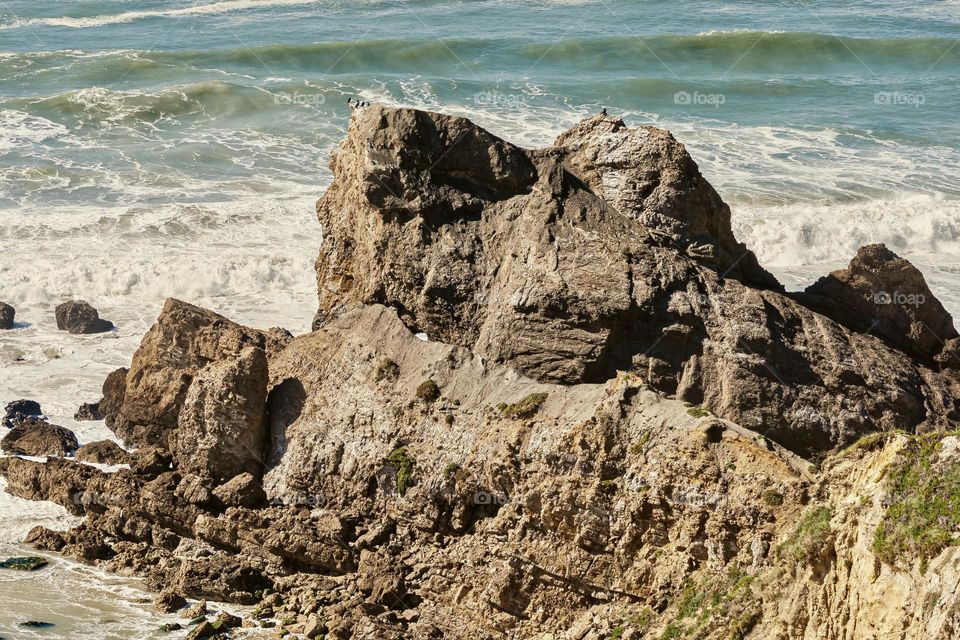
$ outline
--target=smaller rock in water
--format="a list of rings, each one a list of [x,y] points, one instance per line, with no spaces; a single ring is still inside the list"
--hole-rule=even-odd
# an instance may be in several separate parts
[[[9,428],[13,428],[22,420],[31,416],[41,416],[42,412],[40,404],[34,400],[20,399],[8,403],[5,408],[5,416],[3,420],[3,426]]]
[[[81,462],[88,462],[111,465],[128,464],[130,460],[130,454],[114,442],[109,440],[103,440],[90,443],[80,447],[76,454],[76,459]]]
[[[100,410],[100,402],[94,403],[83,403],[78,409],[74,417],[76,421],[94,421],[103,419],[103,415]]]
[[[0,330],[8,330],[14,328],[15,308],[7,304],[0,301]]]
[[[100,333],[112,330],[114,327],[113,323],[99,317],[98,311],[87,302],[74,300],[60,304],[55,308],[55,313],[58,329],[67,331],[72,334],[89,334]]]
[[[48,562],[44,559],[39,557],[14,557],[0,562],[0,569],[9,569],[21,571],[35,571],[47,566]]]
[[[49,423],[44,419],[31,416],[21,421],[7,433],[0,443],[0,449],[11,454],[34,456],[53,456],[64,457],[76,451],[79,445],[77,438],[73,432],[63,427]]]
[[[183,617],[191,620],[192,621],[202,618],[207,615],[207,601],[203,600],[184,612]]]
[[[173,591],[163,591],[155,598],[154,604],[158,610],[164,613],[172,613],[181,609],[186,606],[187,602],[183,596]]]

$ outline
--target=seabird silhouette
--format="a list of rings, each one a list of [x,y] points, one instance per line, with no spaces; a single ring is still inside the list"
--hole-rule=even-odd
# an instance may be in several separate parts
[[[601,115],[606,116],[608,115],[607,110],[606,108],[603,108],[601,114]]]

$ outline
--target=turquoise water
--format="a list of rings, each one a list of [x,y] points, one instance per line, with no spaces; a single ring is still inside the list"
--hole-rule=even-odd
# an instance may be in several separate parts
[[[861,244],[882,240],[920,266],[950,311],[960,309],[960,0],[731,2],[608,0],[509,2],[476,0],[452,1],[151,0],[43,2],[0,1],[0,299],[18,307],[19,329],[0,333],[0,403],[16,397],[36,397],[56,422],[68,425],[79,402],[95,400],[106,372],[124,366],[167,295],[181,297],[254,325],[307,330],[316,305],[313,263],[321,236],[312,207],[330,180],[327,159],[348,125],[347,97],[466,115],[503,137],[528,146],[547,145],[564,129],[604,107],[633,124],[654,124],[674,130],[733,209],[734,230],[788,286],[797,287],[846,262]],[[70,338],[54,331],[52,307],[68,297],[87,298],[120,327],[115,334]],[[96,637],[98,621],[115,616],[116,587],[90,578],[82,609],[48,637]],[[0,502],[0,548],[8,550],[36,520],[21,503]],[[0,580],[0,601],[17,603],[19,616],[52,605],[20,580]],[[43,522],[67,524],[60,511],[46,509]],[[8,633],[15,619],[8,610],[0,624]]]

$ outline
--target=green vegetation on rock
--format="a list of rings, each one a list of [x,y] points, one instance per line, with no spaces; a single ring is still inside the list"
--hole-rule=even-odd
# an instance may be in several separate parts
[[[398,364],[391,359],[387,358],[382,361],[378,366],[375,373],[375,381],[389,380],[392,381],[396,380],[400,374],[400,369]]]
[[[833,515],[832,510],[829,506],[816,506],[804,513],[795,531],[779,548],[780,555],[796,564],[811,564],[819,557],[831,532],[830,521]]]
[[[9,569],[21,571],[34,571],[49,565],[45,559],[38,557],[14,557],[0,562],[0,568],[5,569]]]
[[[710,411],[704,407],[699,406],[697,407],[691,407],[687,409],[688,414],[695,418],[702,418],[710,415]]]
[[[421,383],[416,390],[416,397],[420,400],[426,403],[432,403],[439,399],[441,394],[441,390],[435,381],[428,379]]]
[[[396,468],[396,488],[399,495],[403,496],[408,488],[412,478],[414,466],[414,462],[405,448],[402,447],[394,450],[388,457],[388,461]]]
[[[944,434],[926,434],[909,438],[895,461],[887,468],[885,481],[888,495],[888,506],[880,524],[876,529],[872,548],[879,559],[890,564],[897,564],[908,559],[918,559],[922,567],[947,546],[955,545],[960,541],[956,533],[960,528],[960,459],[941,460],[940,456]]]
[[[504,417],[523,418],[529,418],[536,414],[548,397],[548,393],[544,392],[539,392],[530,394],[517,403],[509,404],[504,404],[500,406],[501,413]]]

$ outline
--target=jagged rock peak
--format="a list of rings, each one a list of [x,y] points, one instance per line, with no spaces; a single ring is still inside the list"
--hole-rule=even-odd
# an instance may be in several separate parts
[[[960,362],[951,355],[955,346],[953,342],[958,336],[952,318],[929,288],[921,272],[907,260],[902,258],[882,244],[870,244],[860,248],[847,267],[833,272],[823,277],[806,289],[810,303],[823,313],[852,328],[883,337],[888,342],[918,358],[926,360],[937,358],[946,366],[960,367]]]
[[[405,323],[439,340],[469,347],[480,354],[514,366],[538,379],[571,383],[606,379],[631,361],[630,345],[615,345],[614,335],[645,301],[635,293],[647,288],[637,260],[651,258],[664,270],[676,274],[699,266],[765,288],[780,288],[774,279],[757,265],[755,257],[732,237],[728,208],[701,175],[686,150],[667,132],[652,128],[629,129],[619,119],[597,116],[562,135],[551,149],[525,150],[503,141],[463,118],[407,109],[372,107],[354,112],[347,138],[330,161],[335,180],[316,207],[325,236],[317,263],[320,306],[315,327],[357,304],[382,303],[398,308]]]

